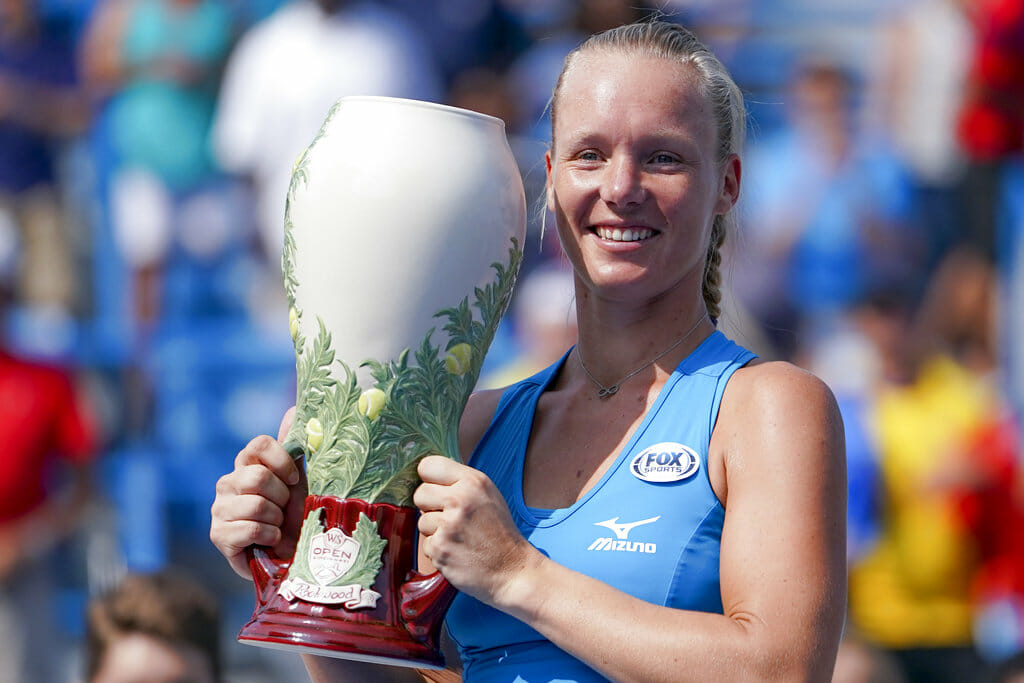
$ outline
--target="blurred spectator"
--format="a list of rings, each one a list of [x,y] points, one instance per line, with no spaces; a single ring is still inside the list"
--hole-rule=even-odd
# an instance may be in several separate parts
[[[994,371],[992,296],[994,279],[990,270],[969,254],[952,251],[931,280],[924,299],[911,324],[886,336],[890,341],[888,373],[875,402],[872,419],[878,445],[883,487],[883,524],[877,545],[850,572],[850,607],[853,624],[870,642],[890,652],[903,667],[909,683],[983,680],[985,666],[973,643],[972,583],[980,562],[976,532],[963,512],[963,495],[978,486],[977,465],[972,457],[972,443],[1002,406]]]
[[[522,19],[514,6],[514,0],[402,0],[377,0],[398,10],[418,28],[439,72],[442,83],[450,84],[463,70],[481,68],[503,71],[513,57],[528,46],[531,38],[525,32]],[[546,5],[561,5],[564,0],[543,0]]]
[[[520,132],[532,139],[547,143],[551,136],[551,125],[548,116],[548,104],[566,55],[589,35],[623,24],[638,20],[649,11],[642,8],[643,4],[627,0],[585,0],[573,3],[551,3],[544,6],[544,12],[528,13],[537,3],[521,0],[517,2],[506,0],[510,4],[532,18],[528,25],[536,39],[510,64],[509,78],[523,114],[522,120],[526,128]]]
[[[803,362],[827,383],[834,393],[843,418],[846,450],[848,498],[847,529],[847,558],[854,565],[873,548],[878,538],[881,514],[881,488],[877,443],[871,421],[877,395],[886,373],[886,358],[891,357],[892,339],[901,332],[909,304],[888,287],[886,291],[874,292],[853,307],[843,319],[843,323],[807,350]]]
[[[506,131],[511,147],[515,147],[515,132],[521,119],[520,104],[511,90],[506,78],[502,72],[485,67],[474,67],[462,71],[455,75],[445,98],[446,104],[474,111],[502,119],[505,124]]]
[[[1004,314],[1005,340],[1004,359],[1010,371],[1010,391],[1018,412],[1024,416],[1024,350],[1018,337],[1024,328],[1024,165],[1024,7],[1024,0],[978,0],[968,5],[974,31],[975,42],[959,129],[959,140],[970,160],[967,177],[968,203],[968,220],[965,227],[966,240],[999,265],[1006,286],[1007,300]]]
[[[57,681],[68,634],[56,620],[56,589],[67,560],[61,554],[61,542],[76,532],[92,494],[91,463],[97,451],[92,420],[75,387],[75,381],[68,371],[19,359],[0,349],[0,437],[4,446],[0,459],[0,639],[4,644],[4,654],[0,658],[0,681]]]
[[[998,203],[1003,181],[1003,165],[1007,160],[1020,157],[1024,149],[1024,0],[976,0],[968,5],[974,29],[975,42],[959,125],[959,140],[971,162],[968,178],[968,188],[970,199],[967,230],[968,241],[990,258],[995,259]]]
[[[251,181],[257,210],[256,218],[273,286],[269,291],[280,292],[279,263],[282,245],[285,201],[294,162],[314,138],[335,100],[346,95],[382,95],[437,101],[441,95],[437,69],[419,31],[396,12],[368,2],[343,0],[292,0],[245,33],[230,57],[219,98],[213,134],[217,157],[226,169]]]
[[[90,112],[77,75],[75,29],[71,21],[48,18],[39,13],[38,0],[0,0],[0,260],[5,268],[21,251],[16,297],[25,305],[57,308],[66,314],[85,301],[76,298],[77,270],[61,196],[58,168],[64,143],[85,130]]]
[[[130,574],[113,590],[94,599],[88,606],[87,619],[86,683],[127,683],[144,681],[148,683],[215,683],[221,680],[220,617],[217,598],[189,576],[170,569],[152,574]]]
[[[876,109],[899,157],[909,170],[914,193],[914,213],[927,243],[928,266],[933,267],[948,248],[961,241],[965,215],[962,188],[965,161],[955,135],[973,38],[966,10],[970,0],[913,0],[897,13],[887,32]]]
[[[747,305],[783,357],[794,357],[798,337],[810,342],[855,302],[863,298],[871,281],[893,278],[897,272],[919,277],[920,265],[914,260],[914,243],[907,225],[908,197],[905,175],[895,159],[854,126],[855,88],[848,70],[827,59],[808,59],[799,65],[788,90],[790,125],[751,146],[745,171],[744,232],[738,245],[741,256],[735,263],[735,293]]]
[[[157,320],[162,292],[161,275],[172,244],[180,244],[200,257],[217,253],[230,238],[234,209],[218,181],[218,171],[208,142],[222,66],[234,39],[232,14],[221,0],[101,0],[87,29],[83,57],[84,68],[94,89],[109,96],[104,117],[115,159],[110,186],[110,218],[117,247],[134,274],[136,314],[145,324]]]

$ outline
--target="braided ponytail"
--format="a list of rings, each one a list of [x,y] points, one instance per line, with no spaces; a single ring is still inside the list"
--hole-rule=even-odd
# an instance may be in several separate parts
[[[726,232],[724,216],[715,216],[713,224],[707,254],[702,287],[702,294],[709,316],[714,320],[721,318],[721,276],[720,267],[722,259],[721,248],[725,240]]]

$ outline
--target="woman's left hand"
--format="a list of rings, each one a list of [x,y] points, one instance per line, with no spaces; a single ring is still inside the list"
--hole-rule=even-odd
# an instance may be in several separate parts
[[[509,595],[516,578],[532,563],[541,560],[542,556],[521,534],[513,521],[505,500],[493,483],[485,474],[447,458],[435,455],[424,458],[417,468],[423,482],[414,493],[414,502],[422,513],[419,523],[421,551],[444,576],[458,589],[488,604],[500,606]]]

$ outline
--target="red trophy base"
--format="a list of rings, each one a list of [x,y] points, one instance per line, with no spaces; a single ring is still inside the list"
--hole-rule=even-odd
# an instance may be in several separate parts
[[[438,644],[444,616],[457,591],[437,572],[424,576],[412,570],[418,509],[387,504],[370,504],[358,499],[343,499],[327,496],[309,496],[306,500],[304,517],[317,508],[323,508],[326,529],[339,528],[351,537],[362,512],[378,525],[378,534],[387,541],[382,557],[383,564],[372,587],[380,596],[375,606],[352,609],[343,606],[308,602],[296,597],[289,600],[278,592],[292,562],[278,559],[263,548],[255,547],[250,551],[250,564],[256,587],[257,605],[252,617],[239,633],[238,640],[247,644],[326,656],[398,666],[439,669],[446,664]]]

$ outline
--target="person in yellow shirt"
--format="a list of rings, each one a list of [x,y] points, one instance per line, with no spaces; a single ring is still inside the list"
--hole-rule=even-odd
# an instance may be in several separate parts
[[[938,271],[922,303],[912,328],[891,338],[901,340],[889,353],[900,360],[877,392],[871,418],[882,479],[882,529],[876,546],[851,568],[849,602],[851,625],[872,643],[890,651],[902,665],[910,682],[977,681],[986,667],[973,645],[971,586],[978,564],[977,550],[972,531],[959,506],[972,481],[971,446],[974,435],[998,413],[1001,402],[993,374],[995,356],[984,343],[988,323],[989,275],[970,255],[955,254]],[[975,329],[980,336],[972,340],[956,335],[955,330]],[[964,292],[977,291],[976,299],[966,301]],[[960,325],[967,317],[976,324]]]

